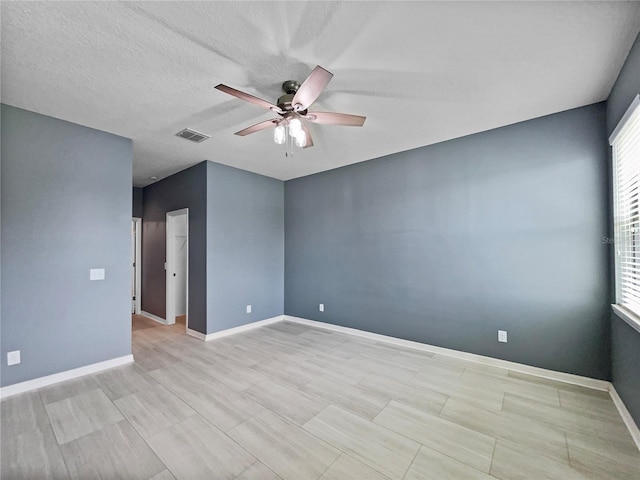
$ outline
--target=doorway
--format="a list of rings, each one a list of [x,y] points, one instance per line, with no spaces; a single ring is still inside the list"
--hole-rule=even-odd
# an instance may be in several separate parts
[[[184,316],[185,329],[188,329],[188,284],[189,234],[189,220],[188,209],[182,209],[166,213],[166,321],[168,325],[174,325],[177,318],[180,323]]]
[[[131,313],[139,315],[141,310],[141,265],[140,261],[141,255],[141,229],[142,219],[137,217],[132,217],[132,266]]]

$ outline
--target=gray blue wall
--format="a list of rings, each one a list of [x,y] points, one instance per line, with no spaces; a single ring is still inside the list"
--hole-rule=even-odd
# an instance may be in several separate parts
[[[284,182],[274,179],[215,163],[207,162],[207,302],[208,321],[207,334],[284,314]],[[252,313],[246,314],[246,307],[252,304]]]
[[[281,181],[207,161],[144,188],[143,205],[142,292],[142,310],[165,318],[166,283],[164,265],[166,254],[166,212],[189,207],[189,328],[204,333],[211,333],[283,314],[284,282],[284,222],[283,217],[284,185]],[[246,314],[247,304],[252,305],[252,313]]]
[[[1,171],[2,272],[1,315],[2,386],[8,385],[131,354],[130,279],[130,235],[132,195],[132,145],[131,140],[9,106],[2,105]],[[21,349],[23,363],[7,368],[5,352]],[[106,278],[102,281],[89,281],[90,268],[106,268]]]
[[[640,334],[628,325],[622,319],[612,312],[611,316],[612,330],[611,334],[612,356],[612,380],[617,392],[634,418],[636,423],[640,425]],[[607,123],[608,133],[611,133],[630,104],[635,96],[640,93],[640,35],[636,40],[607,101]],[[611,303],[616,302],[612,293]]]
[[[166,259],[166,212],[189,208],[189,290],[188,294],[189,328],[206,334],[207,297],[206,251],[207,199],[207,165],[205,161],[144,188],[143,202],[142,267],[141,284],[142,310],[163,318],[166,314],[166,280],[164,266]]]
[[[585,107],[285,182],[285,314],[293,315],[580,375],[606,379],[610,378],[608,256],[601,239],[607,234],[607,150],[604,103]],[[508,330],[509,343],[497,343],[497,329]],[[318,304],[325,303],[325,313],[319,313]]]

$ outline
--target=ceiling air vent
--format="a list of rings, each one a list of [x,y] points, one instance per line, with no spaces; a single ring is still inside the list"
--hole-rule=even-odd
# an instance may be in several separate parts
[[[200,143],[211,137],[210,136],[187,128],[186,128],[176,134],[178,136],[197,143]]]

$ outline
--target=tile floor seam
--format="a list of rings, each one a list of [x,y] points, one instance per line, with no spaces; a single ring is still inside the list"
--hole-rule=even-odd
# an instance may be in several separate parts
[[[496,448],[498,439],[496,438],[494,438],[493,447],[492,451],[491,460],[487,474],[491,475],[491,471],[492,471]]]
[[[436,450],[426,445],[419,441],[409,437],[404,434],[399,432],[379,423],[375,422],[375,419],[383,412],[382,411],[371,420],[365,420],[393,433],[403,437],[406,439],[419,445],[419,447],[425,447],[430,448]],[[456,425],[465,428],[469,428],[457,424],[457,423],[453,422],[438,415],[433,415],[432,413],[419,411],[424,414],[433,416],[437,418],[440,418]],[[393,401],[400,403],[404,406],[411,408],[416,408],[409,405],[398,400],[390,400],[390,402]],[[481,432],[476,432],[483,435],[490,436],[486,434]],[[442,452],[438,452],[444,455],[447,455]],[[339,406],[335,408],[340,408]],[[418,447],[418,452],[420,449]],[[473,429],[468,429],[471,430]],[[493,438],[495,437],[490,437]],[[456,460],[459,461],[461,460]],[[465,462],[460,462],[463,463]]]
[[[67,478],[71,479],[71,476],[68,464],[67,465],[67,460],[61,449],[54,432],[47,412],[48,421],[49,419],[48,425],[51,431],[52,437],[55,442],[55,446],[62,460],[65,467],[65,471],[67,472]]]
[[[495,452],[495,447],[497,444],[497,438],[493,438],[494,442],[494,445],[492,453],[492,459],[491,464],[489,468],[489,472],[485,472],[467,463],[446,453],[440,451],[430,446],[423,444],[419,442],[421,448],[425,448],[433,451],[445,456],[453,461],[461,464],[467,467],[477,471],[486,475],[492,476],[490,472],[493,461],[493,455]],[[454,479],[457,480],[463,480],[461,479]]]
[[[143,437],[142,438],[145,443],[150,449],[156,457],[164,466],[167,471],[169,471],[174,478],[177,478],[176,474],[169,468],[159,454],[148,441],[149,440]],[[161,430],[165,432],[166,429]],[[158,434],[160,433],[162,432],[158,432]],[[167,429],[169,428],[168,426]]]
[[[335,459],[333,460],[332,465],[339,458],[342,453],[346,453],[342,449],[323,439],[318,437],[301,426],[294,423],[275,412],[265,407],[263,408],[287,423],[289,423],[303,432],[320,442],[333,448],[339,452]],[[264,462],[257,457],[224,431],[223,433],[257,460],[264,464]],[[257,413],[232,429],[229,432],[247,422],[261,413],[262,411]],[[325,473],[324,472],[315,479],[317,480]],[[274,471],[277,476],[282,477],[278,473]],[[269,466],[265,464],[269,469],[273,471]],[[329,404],[325,409],[329,407]]]
[[[113,402],[106,394],[99,385],[98,387],[91,390],[67,397],[63,399],[55,401],[45,405],[45,410],[50,421],[51,422],[49,411],[46,407],[51,405],[69,400],[92,392],[99,389],[112,405],[117,409],[117,406]],[[117,423],[122,420],[122,419],[108,424],[105,424],[92,430],[91,431],[80,436],[67,441],[63,443],[60,443],[55,428],[53,428],[53,424],[51,424],[57,444],[61,447],[62,446],[92,434],[93,433],[102,430],[112,424]],[[73,413],[74,419],[78,420],[74,411]],[[127,419],[124,417],[123,415],[123,419]]]
[[[422,445],[420,445],[420,446],[417,450],[411,462],[406,470],[403,475],[402,480],[403,480],[407,477],[406,476],[411,469],[415,461],[415,460],[420,452]]]
[[[181,396],[175,391],[170,389],[170,387],[159,382],[163,386],[183,402],[191,408],[199,415],[204,418],[213,425],[219,430],[226,434],[229,431],[248,420],[248,418],[235,425],[234,425],[226,430],[224,430],[219,426],[215,425],[212,421],[207,418],[206,414],[199,410],[196,406],[191,404],[187,399]],[[257,413],[251,416],[252,417],[256,415],[261,412],[257,412]],[[260,407],[265,408],[261,404]]]
[[[340,454],[332,461],[330,465],[328,465],[325,469],[315,480],[317,480],[321,478],[338,460],[345,452],[341,451],[343,450],[338,450],[340,451]]]
[[[234,477],[234,480],[242,475],[250,468],[258,462],[260,461],[257,458],[256,461],[251,464],[252,465],[247,466],[244,470]]]
[[[391,478],[391,477],[363,460],[358,460],[351,454],[335,444],[328,440],[323,439],[319,437],[302,426],[301,428],[306,432],[311,435],[315,438],[329,445],[339,451],[340,453],[334,462],[337,461],[342,454],[346,455],[360,462],[384,476],[384,477]],[[356,415],[351,412],[343,409],[339,406],[331,404],[324,408],[323,411],[332,406],[339,409],[351,414]],[[421,444],[403,435],[393,431],[391,432],[403,437],[406,439],[418,444],[419,446],[418,450],[419,452]],[[367,420],[360,417],[360,419],[368,422],[373,423],[371,420]],[[323,412],[319,412],[316,416],[320,415]],[[314,417],[304,424],[309,422],[316,417]],[[376,425],[385,428],[385,427],[381,425],[375,424]]]
[[[572,462],[571,460],[571,456],[568,439],[566,431],[563,431],[564,435],[566,451],[567,451],[567,458],[569,466],[573,468]]]
[[[250,455],[254,457],[257,461],[263,462],[251,452],[242,445],[232,437],[228,434],[233,430],[248,422],[261,413],[266,410],[276,415],[285,421],[292,423],[285,419],[281,416],[267,408],[263,406],[263,409],[246,419],[242,422],[225,432],[221,430],[224,435],[246,452]],[[303,429],[300,426],[296,425],[298,428]],[[272,469],[265,464],[271,471]],[[273,472],[279,476],[276,472]]]
[[[439,417],[443,418],[442,415],[442,413],[446,405],[452,397],[451,395],[447,395],[446,394],[447,398],[443,404],[440,408],[437,414]]]
[[[147,441],[147,436],[143,435],[129,419],[129,418],[121,408],[113,401],[115,406],[121,413],[124,418],[145,442],[151,448],[151,445]],[[177,424],[190,417],[199,413],[188,404],[187,405],[193,409],[195,413],[191,414],[177,422],[169,425],[159,430],[153,434],[148,436],[150,437],[154,436],[167,430]],[[121,399],[141,392],[136,392],[129,395],[119,398]],[[161,458],[156,454],[163,465],[164,463]],[[164,385],[158,384],[165,388]],[[169,469],[168,468],[165,464],[165,468]],[[181,400],[186,404],[181,398]]]

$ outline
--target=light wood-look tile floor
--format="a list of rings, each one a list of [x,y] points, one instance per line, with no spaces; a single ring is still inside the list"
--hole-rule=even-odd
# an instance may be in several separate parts
[[[284,322],[205,343],[184,334],[184,324],[167,327],[141,317],[133,317],[133,353],[137,363],[2,400],[1,479],[174,479],[302,480],[549,479],[640,479],[640,455],[607,393],[597,391],[334,332]]]

